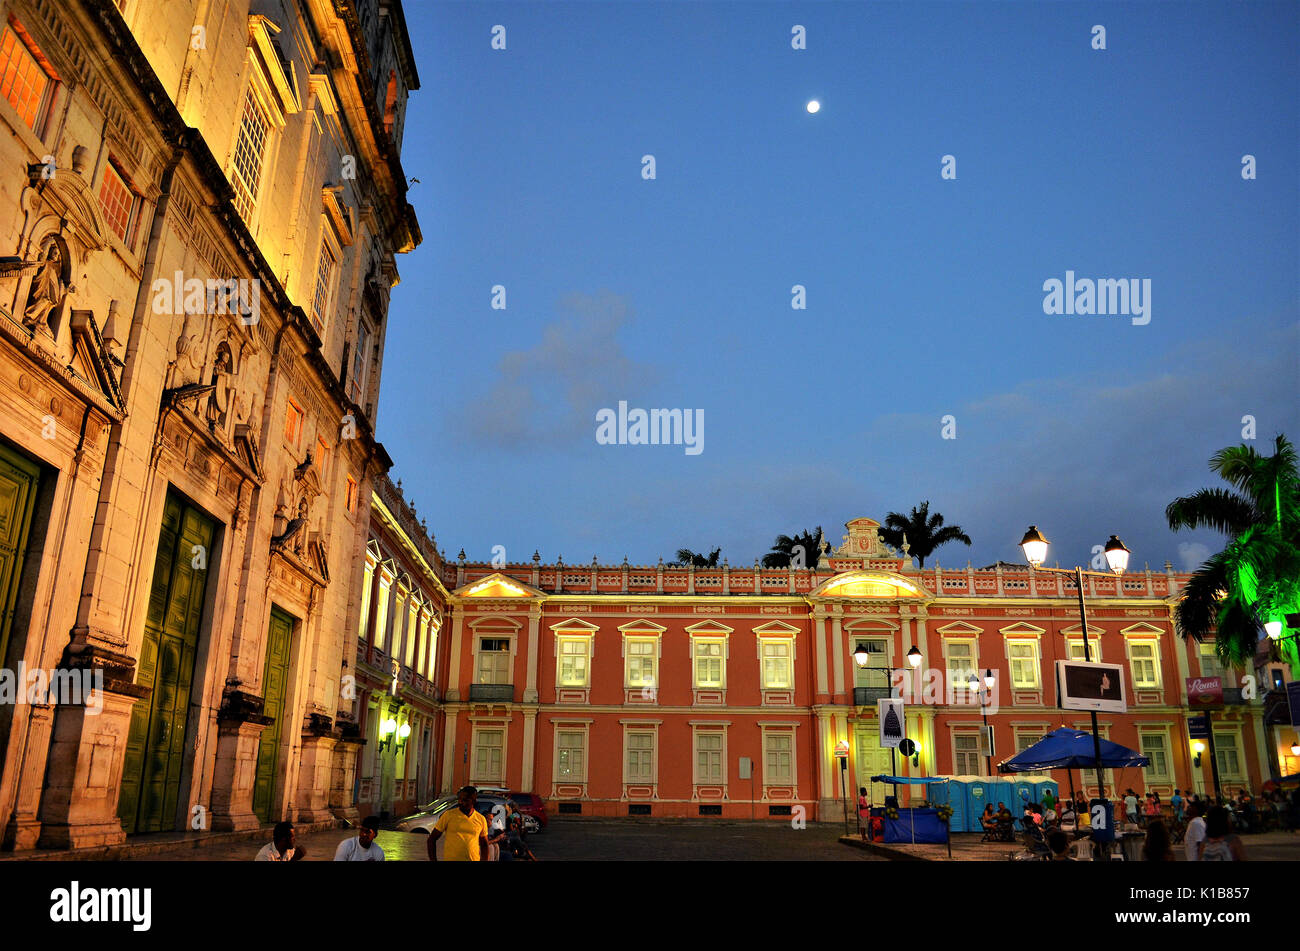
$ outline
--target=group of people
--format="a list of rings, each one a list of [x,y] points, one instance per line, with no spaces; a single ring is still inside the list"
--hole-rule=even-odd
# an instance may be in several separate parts
[[[476,809],[478,792],[475,787],[465,786],[457,792],[457,807],[444,810],[428,835],[427,850],[429,861],[439,861],[437,843],[443,839],[441,861],[484,861],[537,860],[526,843],[522,813],[509,801],[495,809],[490,820]],[[333,861],[385,861],[384,850],[374,841],[381,825],[377,817],[369,816],[362,820],[357,836],[343,840],[336,849]],[[271,842],[264,845],[255,857],[255,861],[299,861],[305,858],[306,850],[297,844],[295,827],[285,820],[274,827]]]

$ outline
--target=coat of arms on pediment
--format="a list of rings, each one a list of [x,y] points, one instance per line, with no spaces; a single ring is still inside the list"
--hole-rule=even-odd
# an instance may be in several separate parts
[[[894,550],[884,543],[879,536],[880,523],[867,517],[859,517],[846,523],[847,534],[842,536],[842,544],[830,554],[832,558],[849,558],[856,559],[889,558],[896,557]]]

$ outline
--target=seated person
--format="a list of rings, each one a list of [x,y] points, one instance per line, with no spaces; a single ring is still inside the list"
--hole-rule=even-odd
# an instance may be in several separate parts
[[[981,824],[986,831],[990,831],[997,828],[997,824],[996,817],[992,803],[988,803],[980,818]]]
[[[1003,802],[999,802],[997,811],[995,817],[999,822],[1009,822],[1013,820],[1013,815]]]

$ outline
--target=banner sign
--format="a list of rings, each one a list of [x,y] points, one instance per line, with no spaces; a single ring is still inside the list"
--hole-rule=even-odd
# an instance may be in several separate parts
[[[1189,706],[1196,707],[1222,706],[1224,701],[1224,695],[1222,679],[1218,677],[1188,677],[1185,681]]]
[[[904,704],[902,700],[895,698],[885,698],[877,701],[880,736],[880,747],[885,748],[897,748],[905,737],[905,725]]]
[[[1209,716],[1205,714],[1188,718],[1188,734],[1190,739],[1208,739],[1210,735],[1210,729]]]

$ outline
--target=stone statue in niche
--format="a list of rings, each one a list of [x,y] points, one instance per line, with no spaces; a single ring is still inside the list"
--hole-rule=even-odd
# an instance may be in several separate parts
[[[64,281],[65,264],[62,251],[57,241],[51,241],[46,251],[42,266],[33,279],[24,311],[23,318],[24,325],[33,329],[44,322],[48,325],[50,314],[58,308],[71,288]]]
[[[206,416],[210,432],[226,435],[228,420],[231,414],[234,392],[232,381],[233,369],[231,352],[228,342],[222,341],[217,348],[211,381],[214,388],[209,395]]]
[[[187,313],[176,343],[176,357],[170,367],[172,374],[169,383],[170,387],[183,386],[200,382],[204,359],[206,328],[194,329],[194,316]]]

